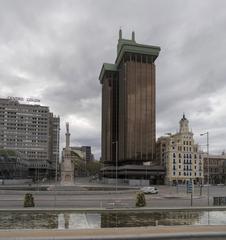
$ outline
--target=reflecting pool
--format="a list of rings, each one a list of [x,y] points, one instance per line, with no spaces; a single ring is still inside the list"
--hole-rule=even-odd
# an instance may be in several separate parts
[[[24,213],[26,212],[10,213],[0,213],[0,229],[80,229],[103,228],[126,227],[134,227],[149,226],[162,225],[166,226],[175,225],[226,225],[226,211],[166,211],[162,212],[104,212],[100,213],[72,212],[62,212],[58,213],[52,212],[40,213],[36,212]]]

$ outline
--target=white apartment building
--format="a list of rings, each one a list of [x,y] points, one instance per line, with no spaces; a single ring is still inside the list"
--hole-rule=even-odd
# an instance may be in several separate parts
[[[165,167],[166,171],[165,184],[184,184],[192,180],[196,184],[203,183],[204,176],[203,169],[203,152],[200,151],[198,145],[194,142],[193,133],[189,129],[189,123],[184,114],[180,122],[180,128],[178,133],[172,134],[168,134],[168,136],[160,137],[157,142],[156,151],[156,157],[159,163],[160,164]]]
[[[47,178],[51,171],[55,175],[55,168],[56,164],[59,160],[59,140],[60,118],[55,116],[49,111],[49,107],[36,104],[28,104],[20,103],[19,101],[10,99],[0,98],[0,149],[9,149],[17,152],[29,163],[29,171],[30,177],[34,177],[35,174],[39,178],[44,174]]]

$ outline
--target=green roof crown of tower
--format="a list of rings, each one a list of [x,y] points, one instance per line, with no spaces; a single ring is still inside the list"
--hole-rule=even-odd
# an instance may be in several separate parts
[[[136,43],[135,38],[135,33],[133,30],[132,35],[132,39],[123,39],[122,36],[122,31],[120,28],[119,32],[119,36],[117,48],[117,57],[115,63],[117,66],[120,63],[123,56],[126,52],[148,55],[151,55],[153,58],[153,62],[158,57],[160,50],[161,50],[159,46],[156,46],[141,44]]]
[[[122,31],[120,28],[119,33],[119,37],[117,47],[117,56],[114,64],[110,63],[104,63],[102,66],[101,72],[100,73],[99,78],[101,85],[103,82],[103,78],[106,72],[110,71],[111,72],[116,72],[118,71],[118,67],[125,53],[132,53],[137,54],[148,55],[152,57],[153,61],[154,62],[158,56],[160,51],[161,50],[159,46],[145,45],[136,43],[135,38],[135,33],[133,30],[132,34],[132,38],[130,39],[123,39],[122,36]]]

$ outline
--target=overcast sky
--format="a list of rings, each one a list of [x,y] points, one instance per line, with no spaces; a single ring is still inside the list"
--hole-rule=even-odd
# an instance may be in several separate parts
[[[97,159],[100,155],[101,113],[101,86],[98,80],[99,73],[103,62],[114,62],[116,55],[116,49],[119,28],[122,28],[124,38],[131,38],[132,29],[136,32],[136,41],[140,43],[161,46],[160,57],[156,60],[157,76],[157,137],[169,132],[176,132],[178,128],[178,123],[184,111],[189,120],[196,139],[201,145],[205,144],[206,139],[198,135],[203,132],[210,131],[210,152],[215,153],[221,153],[226,147],[226,9],[226,0],[104,0],[53,0],[0,0],[0,97],[14,96],[23,97],[35,97],[41,99],[41,104],[49,106],[50,110],[61,117],[61,141],[64,145],[65,122],[70,121],[72,145],[91,145]]]

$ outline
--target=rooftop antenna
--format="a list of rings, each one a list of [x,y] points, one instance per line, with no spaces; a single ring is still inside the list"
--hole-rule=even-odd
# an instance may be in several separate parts
[[[122,30],[120,25],[119,34],[119,39],[122,39]]]
[[[132,31],[132,41],[136,42],[135,41],[135,31]]]

